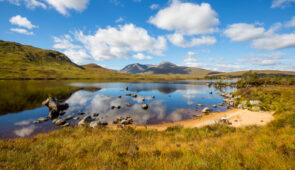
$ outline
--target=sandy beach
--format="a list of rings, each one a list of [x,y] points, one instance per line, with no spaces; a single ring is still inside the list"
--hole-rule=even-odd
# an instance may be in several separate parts
[[[224,117],[232,123],[230,126],[236,127],[240,127],[252,125],[257,125],[259,126],[264,125],[273,120],[274,120],[273,113],[274,112],[255,112],[247,110],[237,109],[234,109],[223,112],[211,113],[208,115],[204,115],[203,117],[186,120],[177,122],[159,124],[157,125],[151,125],[143,126],[141,125],[137,126],[133,126],[137,129],[146,128],[146,129],[150,129],[165,130],[167,127],[179,125],[184,127],[186,128],[190,128],[201,127],[214,124],[216,123],[216,120]]]

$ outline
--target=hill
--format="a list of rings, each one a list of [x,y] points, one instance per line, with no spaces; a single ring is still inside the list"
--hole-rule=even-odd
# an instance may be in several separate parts
[[[237,78],[241,77],[244,73],[251,71],[256,73],[261,77],[267,75],[284,76],[289,76],[293,77],[294,76],[295,78],[295,72],[289,71],[272,70],[248,70],[250,71],[246,70],[248,71],[240,71],[224,73],[214,74],[216,75],[211,75],[209,76],[208,74],[207,78],[218,78],[222,77],[233,78]]]
[[[163,62],[157,65],[146,65],[137,63],[128,65],[121,70],[120,72],[129,74],[133,74],[152,75],[168,75],[166,74],[173,75],[180,75],[195,76],[195,77],[207,75],[221,73],[208,70],[197,68],[188,67],[182,66],[178,66],[172,63],[168,62]]]
[[[91,64],[80,66],[72,62],[67,56],[60,52],[52,50],[46,50],[34,47],[13,42],[9,42],[0,40],[0,58],[1,62],[0,71],[0,79],[105,79],[127,79],[132,78],[132,76],[117,72],[109,70],[95,64]]]

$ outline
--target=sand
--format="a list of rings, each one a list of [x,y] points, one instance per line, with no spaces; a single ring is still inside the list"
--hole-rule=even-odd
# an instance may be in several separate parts
[[[242,127],[246,126],[255,125],[261,126],[266,124],[271,121],[274,120],[273,113],[274,112],[255,112],[247,110],[237,109],[234,109],[223,112],[211,113],[200,118],[195,118],[193,119],[176,122],[170,123],[166,123],[157,125],[137,126],[132,126],[138,129],[144,128],[146,129],[150,129],[165,130],[167,127],[179,125],[188,128],[202,127],[207,125],[211,125],[216,123],[216,119],[220,119],[220,118],[224,117],[232,123],[232,124],[228,126],[238,127]]]

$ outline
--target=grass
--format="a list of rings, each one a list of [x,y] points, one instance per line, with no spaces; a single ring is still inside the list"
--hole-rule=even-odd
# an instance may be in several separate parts
[[[117,130],[106,128],[91,129],[82,127],[78,128],[69,127],[52,132],[25,139],[3,140],[0,141],[0,169],[95,169],[294,169],[295,165],[295,118],[295,86],[269,86],[264,88],[260,87],[245,89],[239,89],[235,95],[242,95],[242,100],[248,100],[257,99],[261,100],[265,110],[275,110],[275,116],[276,120],[266,126],[262,127],[253,126],[242,128],[234,128],[223,125],[216,125],[199,128],[187,129],[180,126],[170,127],[165,131],[147,130],[135,130],[131,127]]]

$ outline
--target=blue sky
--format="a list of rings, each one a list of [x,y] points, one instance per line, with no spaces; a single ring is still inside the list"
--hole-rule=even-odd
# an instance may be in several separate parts
[[[116,0],[62,0],[0,0],[0,24],[0,39],[22,43],[46,49],[53,49],[63,52],[73,61],[79,64],[96,63],[110,69],[120,69],[130,63],[157,64],[164,61],[169,61],[179,65],[204,68],[221,71],[233,71],[255,69],[295,70],[295,0],[249,0],[245,1],[229,0],[224,1],[218,0]]]

